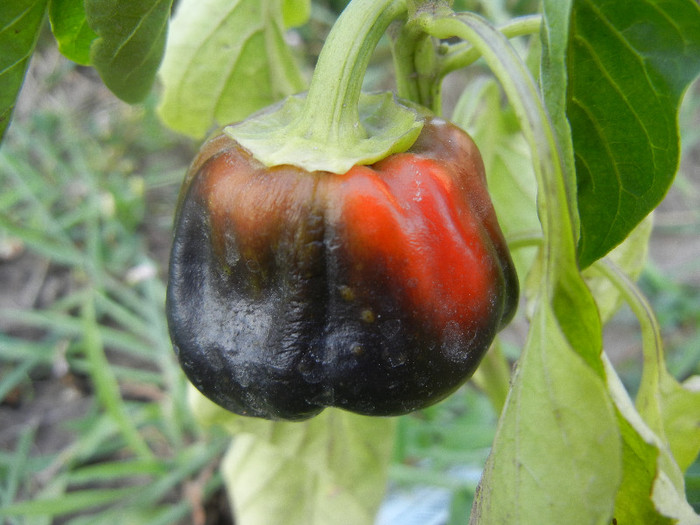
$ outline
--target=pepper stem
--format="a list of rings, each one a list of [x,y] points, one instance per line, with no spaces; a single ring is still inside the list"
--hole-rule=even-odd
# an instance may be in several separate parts
[[[348,140],[366,138],[366,132],[361,125],[358,105],[364,76],[374,49],[391,22],[406,13],[405,0],[354,0],[343,12],[329,34],[319,58],[300,119],[302,127],[308,126],[307,136],[314,139],[330,141],[339,144]]]

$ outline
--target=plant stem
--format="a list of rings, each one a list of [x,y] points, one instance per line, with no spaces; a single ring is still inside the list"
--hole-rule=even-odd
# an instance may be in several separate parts
[[[619,292],[634,314],[640,324],[642,339],[643,367],[637,399],[637,408],[651,428],[660,436],[664,436],[664,428],[660,425],[661,417],[661,412],[656,395],[662,382],[662,376],[668,374],[666,367],[663,348],[663,340],[660,326],[651,305],[638,287],[611,261],[606,258],[593,264],[593,268],[607,278]],[[648,417],[650,411],[653,417]]]
[[[358,106],[364,75],[374,49],[391,22],[407,12],[405,0],[353,0],[341,15],[326,40],[315,71],[300,120],[300,127],[306,127],[306,137],[341,144],[347,140],[349,135],[352,139],[364,138],[365,132],[360,125]]]
[[[394,40],[392,48],[397,79],[397,89],[399,96],[429,107],[437,114],[441,114],[441,82],[447,74],[470,65],[482,56],[481,52],[468,41],[452,45],[436,44],[431,36],[427,35],[419,24],[408,22]],[[498,29],[507,39],[536,33],[541,28],[542,18],[539,14],[517,18]]]
[[[454,71],[470,65],[481,57],[480,51],[466,41],[461,43],[450,46],[448,51],[444,56],[440,73],[441,78]],[[534,34],[540,31],[542,20],[541,15],[532,15],[515,18],[507,24],[497,28],[507,39]]]

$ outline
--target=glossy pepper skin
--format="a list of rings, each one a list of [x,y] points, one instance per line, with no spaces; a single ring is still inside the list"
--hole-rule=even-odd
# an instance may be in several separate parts
[[[513,317],[518,297],[517,277],[488,194],[481,157],[471,138],[456,126],[435,117],[427,119],[418,139],[408,152],[392,155],[370,166],[356,166],[344,175],[308,171],[288,165],[266,168],[233,140],[222,134],[206,142],[185,179],[176,220],[167,298],[167,314],[174,348],[189,379],[205,396],[234,413],[273,419],[302,420],[332,405],[366,415],[399,415],[430,405],[449,395],[471,376],[498,331]]]

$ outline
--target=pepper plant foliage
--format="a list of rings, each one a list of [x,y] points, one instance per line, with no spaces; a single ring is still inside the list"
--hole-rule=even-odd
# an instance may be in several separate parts
[[[515,19],[498,29],[474,13],[455,14],[443,1],[381,0],[404,6],[391,31],[398,95],[440,112],[440,84],[448,72],[467,67],[481,57],[495,79],[467,85],[451,119],[473,135],[483,154],[493,201],[523,284],[530,330],[513,374],[471,515],[472,523],[700,523],[685,497],[684,473],[700,451],[700,393],[696,379],[681,384],[666,371],[659,329],[650,307],[635,286],[650,227],[648,217],[672,183],[679,162],[678,110],[684,92],[700,71],[700,8],[695,0],[544,0],[540,15]],[[181,0],[172,18],[170,0],[8,0],[0,12],[0,135],[6,129],[46,12],[60,51],[74,62],[93,66],[116,96],[135,103],[149,94],[159,73],[160,114],[168,126],[196,138],[306,88],[305,76],[285,39],[285,30],[308,21],[310,0]],[[328,523],[343,515],[345,523],[372,523],[385,484],[395,424],[392,418],[369,418],[331,409],[304,423],[272,422],[233,416],[193,392],[192,405],[203,422],[226,426],[236,437],[222,466],[239,523]],[[604,352],[601,327],[624,300],[640,320],[644,367],[639,393],[631,400]],[[518,54],[507,38],[531,33],[529,56]]]

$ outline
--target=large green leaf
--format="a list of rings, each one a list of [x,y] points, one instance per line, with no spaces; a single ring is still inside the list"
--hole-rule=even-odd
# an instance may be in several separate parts
[[[573,5],[568,52],[568,84],[567,113],[572,128],[576,165],[581,232],[579,242],[579,262],[583,268],[601,257],[622,241],[643,218],[659,204],[672,182],[679,162],[679,145],[677,114],[682,94],[700,70],[700,7],[695,0],[576,0]]]
[[[86,19],[85,4],[83,0],[51,0],[49,14],[52,31],[57,41],[60,52],[69,59],[81,65],[90,65],[90,48],[97,35],[89,26]]]
[[[220,468],[230,494],[237,525],[283,524],[288,525],[324,525],[334,523],[346,525],[371,525],[385,492],[397,418],[376,418],[358,415],[335,409],[327,409],[315,418],[302,422],[276,422],[234,415],[215,405],[191,388],[191,405],[201,424],[222,426],[234,435],[233,443]]]
[[[92,44],[90,52],[92,65],[96,68],[105,84],[113,93],[126,102],[133,103],[141,101],[149,92],[154,82],[164,51],[172,0],[85,0],[86,15],[89,26],[99,37]]]
[[[35,48],[48,0],[5,0],[0,11],[0,67],[0,141],[8,126],[15,106],[15,102],[23,82],[29,60]]]
[[[161,74],[164,90],[159,112],[165,123],[176,130],[194,137],[202,137],[213,128],[246,118],[253,112],[290,94],[304,90],[305,84],[285,42],[280,0],[181,0],[173,21]]]

